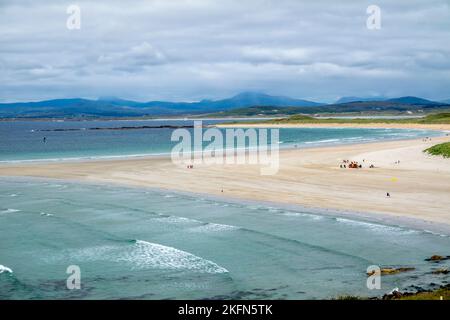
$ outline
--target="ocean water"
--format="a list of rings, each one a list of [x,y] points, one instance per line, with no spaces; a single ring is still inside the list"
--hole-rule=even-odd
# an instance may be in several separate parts
[[[128,121],[119,120],[115,121],[28,121],[0,122],[0,162],[9,161],[44,160],[115,157],[164,154],[169,154],[177,142],[172,142],[170,138],[173,130],[169,128],[159,129],[117,130],[87,130],[91,128],[115,128],[127,126],[193,125],[193,120],[162,120]],[[416,130],[348,128],[343,129],[305,128],[297,129],[292,128],[288,129],[280,129],[279,147],[309,147],[314,146],[364,142],[437,136],[442,134],[436,131]],[[206,125],[224,122],[224,120],[209,120],[202,123]],[[45,136],[46,143],[42,142]]]
[[[61,181],[0,177],[0,299],[313,299],[332,298],[342,294],[377,296],[396,288],[414,290],[414,286],[441,285],[450,279],[447,275],[433,275],[432,270],[449,264],[431,264],[423,260],[433,254],[449,255],[450,238],[444,235],[357,220],[324,211],[299,208],[282,208],[253,203],[238,203],[199,196],[165,192],[157,190],[70,183]],[[128,126],[193,125],[192,120],[149,120],[145,121],[38,121],[0,122],[0,162],[39,160],[54,160],[168,154],[176,142],[169,141],[173,129],[92,130],[88,128],[113,128]],[[280,147],[303,147],[437,136],[439,132],[418,130],[370,129],[280,129]],[[370,265],[391,266],[410,266],[417,269],[407,273],[383,277],[381,290],[367,290],[365,269]],[[81,290],[67,290],[68,266],[77,265],[81,271]],[[208,120],[206,125],[223,121]]]
[[[298,207],[289,209],[252,203],[238,203],[195,195],[180,194],[157,190],[70,183],[53,180],[0,178],[0,299],[291,299],[311,299],[332,298],[342,294],[377,296],[396,288],[414,290],[413,285],[426,286],[443,284],[449,280],[449,275],[432,275],[432,270],[450,265],[445,262],[438,264],[423,261],[433,254],[449,255],[450,240],[448,236],[396,226],[383,225]],[[415,267],[414,271],[382,277],[382,290],[367,290],[365,269],[370,265]],[[71,265],[79,266],[81,273],[81,290],[67,290],[67,268]]]

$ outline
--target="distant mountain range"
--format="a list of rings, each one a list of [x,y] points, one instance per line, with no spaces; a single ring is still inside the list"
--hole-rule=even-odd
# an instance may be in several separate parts
[[[384,97],[358,97],[350,96],[348,97],[343,97],[339,99],[334,103],[337,104],[353,102],[359,102],[378,101],[382,101],[388,99]]]
[[[35,102],[5,103],[0,104],[0,117],[6,118],[17,117],[25,117],[29,118],[40,117],[129,117],[168,115],[197,114],[216,112],[235,108],[248,107],[256,105],[261,106],[278,106],[283,107],[292,106],[296,107],[313,106],[319,106],[323,104],[310,101],[279,96],[272,96],[265,94],[249,92],[245,92],[229,98],[221,100],[204,100],[197,102],[170,102],[162,101],[140,102],[107,97],[96,100],[90,100],[77,98],[73,99],[59,99]]]
[[[385,97],[343,97],[336,101],[335,104],[349,103],[356,102],[377,102],[381,101],[386,102],[395,102],[407,104],[424,105],[439,104],[443,102],[436,102],[429,100],[417,97],[409,96],[404,97],[390,99]]]
[[[402,111],[435,108],[450,108],[450,104],[446,102],[437,102],[415,97],[402,97],[393,99],[346,97],[340,99],[334,104],[326,104],[311,101],[280,96],[273,96],[261,93],[251,92],[244,92],[230,98],[219,100],[204,100],[197,102],[173,102],[161,101],[139,102],[111,97],[104,97],[97,100],[91,100],[78,98],[70,99],[59,99],[35,102],[7,103],[0,103],[0,118],[59,118],[102,117],[140,117],[147,116],[151,117],[158,116],[213,114],[232,114],[234,110],[240,110],[251,107],[254,113],[258,107],[265,107],[265,110],[270,109],[277,114],[290,113],[296,113],[347,112],[393,110]]]

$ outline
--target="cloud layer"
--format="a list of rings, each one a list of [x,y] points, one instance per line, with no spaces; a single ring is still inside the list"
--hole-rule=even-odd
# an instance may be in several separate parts
[[[263,0],[138,0],[131,2],[115,0],[77,1],[81,11],[81,30],[66,29],[67,8],[73,2],[52,0],[43,3],[29,0],[3,0],[0,5],[0,101],[40,100],[49,98],[115,96],[143,101],[154,100],[190,101],[205,98],[221,98],[243,91],[263,91],[267,93],[329,102],[346,95],[369,96],[373,95],[390,96],[415,95],[438,100],[450,97],[450,7],[448,0],[424,0],[376,1],[381,10],[381,30],[366,29],[367,8],[373,1],[350,0],[338,5],[335,1]]]

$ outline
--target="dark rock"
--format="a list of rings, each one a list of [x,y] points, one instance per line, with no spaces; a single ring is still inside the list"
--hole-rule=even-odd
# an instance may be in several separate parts
[[[429,258],[425,259],[425,261],[439,262],[442,261],[449,259],[450,259],[450,256],[449,256],[434,255]]]
[[[385,275],[396,274],[415,270],[415,268],[411,267],[401,267],[397,268],[381,268],[381,275]],[[368,272],[367,275],[371,276],[372,275],[376,272],[373,271],[372,272]]]
[[[37,130],[35,131],[48,132],[58,132],[77,131],[94,130],[92,131],[99,130],[130,130],[153,129],[177,129],[184,128],[188,129],[190,128],[194,128],[194,126],[192,125],[164,125],[150,126],[144,125],[146,126],[133,126],[111,127],[102,127],[80,128],[67,128],[45,129]]]
[[[439,268],[441,269],[436,269],[432,271],[432,274],[449,274],[450,272],[448,269],[444,268]]]

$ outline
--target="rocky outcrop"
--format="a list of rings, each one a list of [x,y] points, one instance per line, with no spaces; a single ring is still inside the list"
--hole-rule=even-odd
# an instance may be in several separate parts
[[[439,268],[441,269],[436,269],[432,271],[432,274],[443,274],[445,275],[450,273],[450,271],[448,269],[444,268]]]
[[[401,273],[415,270],[415,268],[411,267],[406,267],[392,268],[386,267],[388,268],[381,268],[381,275],[389,275]],[[374,272],[376,271],[371,271],[373,272],[369,272],[366,274],[370,276],[376,273]]]
[[[146,126],[133,126],[111,127],[99,127],[77,128],[67,128],[45,129],[37,130],[35,131],[46,132],[61,132],[74,131],[97,130],[130,130],[153,129],[178,129],[182,128],[187,129],[194,128],[194,126],[192,125],[164,125],[150,126],[144,125]]]
[[[434,255],[429,258],[425,259],[425,261],[438,262],[450,259],[450,256],[449,256]]]

